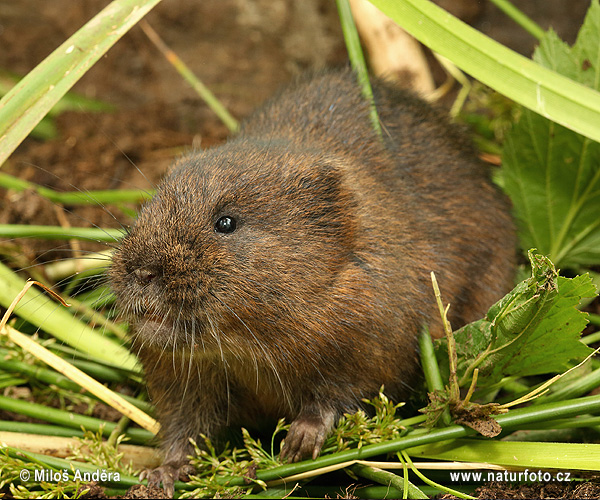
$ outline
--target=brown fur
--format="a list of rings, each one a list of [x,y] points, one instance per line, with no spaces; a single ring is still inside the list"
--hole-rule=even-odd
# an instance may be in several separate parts
[[[260,414],[293,420],[283,453],[291,460],[317,455],[324,439],[340,413],[360,408],[362,398],[374,396],[383,384],[391,398],[405,398],[418,367],[416,337],[424,323],[438,336],[442,332],[430,282],[429,271],[435,271],[445,301],[451,303],[450,320],[455,328],[478,318],[511,287],[515,240],[506,200],[498,193],[466,140],[442,115],[414,96],[375,81],[374,92],[383,131],[383,143],[374,133],[368,114],[369,108],[349,71],[320,74],[301,82],[270,101],[243,125],[241,133],[220,148],[186,155],[175,167],[146,206],[114,257],[110,277],[122,308],[134,323],[134,350],[140,354],[161,424],[167,465],[182,463],[189,451],[188,439],[202,433],[212,436],[226,424],[246,424]],[[239,226],[231,235],[215,232],[215,222],[224,215],[235,217]],[[154,478],[170,480],[163,467]]]

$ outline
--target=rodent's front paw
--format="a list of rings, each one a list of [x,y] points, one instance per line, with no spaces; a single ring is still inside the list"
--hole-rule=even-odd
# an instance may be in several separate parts
[[[316,459],[333,424],[334,418],[333,413],[324,416],[320,415],[301,416],[292,422],[281,451],[281,458],[290,462],[296,462],[309,457]]]
[[[193,472],[194,468],[186,461],[184,462],[166,463],[154,469],[146,469],[141,472],[139,476],[140,482],[147,478],[148,482],[148,487],[153,488],[158,488],[162,482],[164,492],[170,497],[173,497],[174,493],[174,482],[178,480],[185,480],[189,474]]]

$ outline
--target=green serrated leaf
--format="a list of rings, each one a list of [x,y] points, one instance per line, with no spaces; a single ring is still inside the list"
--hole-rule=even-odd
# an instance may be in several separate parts
[[[523,376],[562,372],[575,361],[580,361],[592,351],[580,341],[579,337],[587,322],[587,315],[576,308],[583,298],[596,296],[596,288],[587,274],[571,279],[559,276],[549,260],[545,257],[528,252],[532,267],[532,276],[517,285],[514,290],[490,308],[486,318],[467,325],[454,333],[459,362],[458,375],[461,385],[469,384],[473,368],[479,368],[478,388],[490,387],[508,375]],[[436,349],[441,368],[447,370],[448,365],[445,338],[437,341]]]
[[[552,304],[558,292],[556,281],[558,274],[550,260],[546,257],[534,254],[531,249],[528,254],[532,269],[532,277],[522,282],[510,293],[502,299],[488,311],[487,317],[491,322],[491,333],[495,343],[494,350],[515,340],[515,333],[534,329],[542,320],[545,314]]]
[[[586,314],[575,309],[582,297],[595,296],[595,289],[588,275],[583,275],[572,279],[558,277],[558,293],[540,322],[534,329],[527,331],[516,341],[500,351],[498,355],[502,355],[502,362],[495,362],[490,376],[498,381],[504,376],[516,375],[524,376],[565,371],[573,361],[580,361],[593,351],[579,341],[580,334],[587,324]]]
[[[558,267],[590,266],[600,263],[600,153],[600,144],[551,121],[529,110],[524,110],[521,119],[508,135],[503,154],[503,174],[505,190],[512,199],[518,223],[522,248],[536,247],[542,253],[550,257]],[[596,90],[600,90],[600,4],[595,0],[591,5],[575,45],[571,48],[563,42],[551,31],[544,37],[534,55],[534,60],[544,66]]]

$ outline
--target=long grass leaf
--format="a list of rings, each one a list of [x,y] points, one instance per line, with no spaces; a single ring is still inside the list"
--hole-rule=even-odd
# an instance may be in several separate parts
[[[102,55],[161,0],[116,0],[111,3],[60,46],[7,93],[0,102],[0,166],[4,162],[35,126]]]
[[[6,224],[0,224],[0,237],[5,238],[9,238],[32,237],[44,239],[77,239],[90,240],[100,242],[115,242],[123,236],[124,232],[118,229],[100,228],[88,228],[72,227],[67,229],[57,226]]]
[[[586,443],[516,442],[512,441],[461,439],[449,442],[425,445],[408,450],[409,456],[441,460],[487,462],[500,465],[511,466],[518,464],[523,467],[570,469],[599,471],[600,467],[600,444]]]
[[[465,72],[504,95],[530,109],[564,126],[600,142],[600,93],[573,81],[518,54],[472,28],[428,0],[369,0],[378,8],[426,46],[450,60]]]
[[[46,363],[93,394],[106,403],[154,434],[158,433],[160,426],[155,420],[140,410],[131,403],[125,400],[118,394],[114,392],[60,357],[54,354],[25,335],[6,325],[2,331],[5,332],[12,341],[20,346],[25,350]]]
[[[130,370],[138,371],[139,367],[136,357],[130,353],[127,349],[83,323],[73,316],[62,307],[40,292],[34,289],[30,289],[15,309],[15,314],[56,337],[82,352],[91,354],[108,363]],[[24,287],[25,281],[3,264],[0,262],[0,305],[7,308]]]
[[[84,428],[89,431],[98,432],[101,428],[103,436],[108,437],[117,425],[115,422],[109,422],[96,418],[54,408],[44,405],[7,397],[0,395],[0,409],[16,413],[59,425],[63,427],[70,427],[77,430]],[[145,444],[153,440],[154,436],[152,433],[144,429],[136,428],[128,428],[125,433],[132,443]]]

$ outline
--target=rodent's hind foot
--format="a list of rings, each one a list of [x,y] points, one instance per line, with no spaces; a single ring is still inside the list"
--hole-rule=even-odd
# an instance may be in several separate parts
[[[174,494],[174,482],[178,480],[186,480],[189,474],[193,473],[196,469],[186,461],[182,462],[170,462],[153,469],[146,469],[141,472],[139,476],[140,481],[147,479],[149,488],[158,488],[162,482],[163,489],[168,496],[172,498]]]
[[[319,414],[301,415],[293,421],[284,442],[280,456],[282,460],[289,462],[297,462],[310,457],[315,460],[319,454],[327,436],[332,428],[335,420],[335,415],[333,411],[323,411]]]

